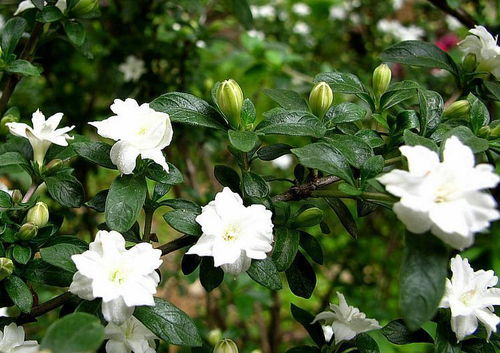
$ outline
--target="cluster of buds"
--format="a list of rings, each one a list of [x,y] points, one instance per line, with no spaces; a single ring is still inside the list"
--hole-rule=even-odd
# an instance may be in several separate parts
[[[26,217],[26,221],[20,228],[16,235],[19,240],[26,241],[33,239],[37,234],[39,228],[44,227],[48,223],[49,219],[49,212],[48,208],[46,204],[42,202],[37,202],[28,212]]]

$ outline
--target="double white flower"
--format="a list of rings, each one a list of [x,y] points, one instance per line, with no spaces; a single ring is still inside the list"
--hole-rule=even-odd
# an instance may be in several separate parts
[[[386,186],[387,191],[401,198],[393,207],[395,213],[412,233],[423,233],[429,230],[435,235],[454,248],[461,249],[471,246],[474,241],[474,233],[481,231],[488,227],[490,222],[499,218],[500,214],[496,209],[496,202],[491,195],[480,190],[495,187],[500,180],[499,176],[495,174],[491,165],[481,164],[474,166],[475,162],[474,156],[470,148],[464,145],[457,137],[453,136],[446,141],[443,154],[443,161],[440,162],[438,154],[422,146],[404,146],[400,147],[401,153],[408,159],[409,172],[397,169],[382,176],[377,179]]]
[[[12,122],[6,124],[12,134],[16,136],[23,137],[28,139],[33,149],[34,161],[36,161],[40,167],[42,166],[45,155],[49,147],[53,143],[62,146],[68,146],[67,140],[74,139],[66,133],[72,130],[74,126],[57,129],[58,126],[63,116],[63,113],[57,113],[53,115],[46,120],[44,114],[38,110],[32,114],[32,121],[33,127],[23,123],[18,123]]]
[[[105,347],[107,353],[155,353],[155,339],[159,339],[155,335],[138,320],[132,316],[120,326],[109,322],[105,329],[105,336],[108,341]]]
[[[343,341],[348,341],[352,339],[357,335],[361,333],[382,328],[377,321],[378,320],[366,318],[366,315],[357,308],[348,305],[343,294],[337,291],[337,294],[340,304],[330,304],[330,311],[325,311],[318,314],[312,323],[319,321],[324,321],[323,330],[326,338],[330,337],[331,340],[332,330],[335,340],[335,344],[338,344]],[[330,326],[331,330],[326,327]]]
[[[69,291],[86,300],[93,300],[97,298],[102,298],[102,310],[104,318],[108,321],[119,325],[124,323],[133,313],[135,306],[147,305],[154,306],[153,296],[160,279],[158,274],[155,270],[161,265],[161,250],[153,249],[150,243],[141,243],[136,245],[129,250],[125,249],[125,240],[120,233],[113,231],[99,231],[94,241],[89,244],[89,250],[77,255],[73,255],[72,259],[78,270],[74,275]]]
[[[21,326],[18,327],[15,323],[12,323],[7,326],[5,326],[3,332],[0,331],[0,352],[5,353],[39,353],[39,346],[37,341],[31,340],[25,341],[25,332],[23,327]]]
[[[215,196],[215,200],[202,208],[202,213],[195,219],[201,226],[203,233],[196,244],[189,249],[187,254],[195,254],[201,256],[212,256],[216,267],[220,266],[225,272],[236,275],[247,270],[251,266],[251,259],[265,259],[268,252],[272,250],[273,235],[272,212],[268,210],[262,205],[253,205],[245,207],[240,196],[226,187]]]
[[[496,333],[496,327],[500,322],[500,318],[494,314],[494,305],[500,305],[500,288],[492,288],[498,283],[498,278],[492,270],[486,271],[482,270],[474,271],[470,265],[467,259],[462,259],[460,255],[458,255],[451,260],[452,279],[447,279],[445,294],[439,307],[451,309],[451,328],[455,332],[458,342],[475,332],[478,326],[478,320],[482,323],[486,329],[489,338],[492,331]]]
[[[105,120],[101,121],[90,122],[89,124],[97,128],[97,133],[102,136],[117,141],[113,146],[110,153],[111,160],[123,174],[131,174],[136,166],[136,159],[139,155],[143,159],[150,159],[160,165],[168,172],[169,169],[162,151],[165,147],[169,145],[172,139],[173,132],[170,120],[168,114],[155,111],[149,107],[146,103],[139,106],[137,102],[133,99],[128,98],[124,101],[116,99],[110,108],[116,114]]]
[[[493,37],[483,26],[476,26],[468,31],[473,35],[468,35],[464,40],[459,43],[459,48],[466,54],[470,53],[475,54],[478,65],[477,71],[483,71],[490,72],[498,80],[500,80],[500,46],[497,45],[497,37]]]

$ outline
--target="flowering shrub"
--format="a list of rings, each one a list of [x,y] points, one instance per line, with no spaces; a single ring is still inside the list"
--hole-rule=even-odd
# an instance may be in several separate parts
[[[46,118],[39,109],[32,114],[31,125],[22,122],[14,106],[5,109],[16,83],[24,76],[42,75],[32,55],[43,29],[60,22],[60,30],[75,47],[82,48],[86,34],[81,20],[100,14],[96,0],[21,1],[14,17],[6,22],[1,35],[1,66],[6,84],[0,105],[6,111],[1,123],[10,136],[0,147],[0,168],[5,174],[20,172],[32,182],[28,188],[10,190],[0,184],[0,306],[15,307],[15,315],[1,318],[0,352],[125,352],[148,353],[164,350],[165,344],[183,346],[186,352],[238,352],[237,344],[213,331],[207,335],[204,322],[195,320],[158,293],[166,274],[159,271],[164,259],[175,252],[183,254],[179,264],[184,276],[195,277],[207,293],[218,289],[225,279],[238,280],[246,275],[267,293],[287,292],[308,300],[316,289],[317,269],[328,255],[322,234],[330,234],[326,213],[330,208],[353,238],[358,237],[356,222],[376,212],[393,212],[406,228],[399,284],[400,316],[384,323],[373,314],[349,305],[340,290],[327,311],[312,311],[293,304],[285,308],[309,335],[306,345],[284,347],[287,353],[353,352],[368,353],[381,352],[375,331],[395,346],[419,343],[431,344],[436,352],[492,352],[500,348],[499,321],[493,306],[500,305],[499,281],[492,270],[473,270],[461,250],[474,248],[476,237],[493,244],[490,225],[500,218],[495,197],[490,193],[500,182],[494,167],[500,152],[500,125],[490,115],[500,98],[500,49],[495,39],[483,26],[476,26],[458,46],[464,53],[459,62],[433,43],[406,39],[383,51],[370,83],[349,72],[319,72],[310,86],[308,100],[295,90],[268,88],[263,91],[277,106],[259,115],[245,88],[232,79],[214,83],[210,101],[186,92],[169,91],[146,103],[133,98],[115,99],[105,119],[97,115],[89,124],[97,134],[91,137],[75,133],[75,126],[62,127],[63,112]],[[216,186],[207,199],[180,197],[186,178],[197,179],[188,164],[174,166],[171,152],[188,131],[213,133],[228,149],[220,152],[222,163],[208,166]],[[414,80],[393,81],[390,64],[445,70],[454,78],[456,92],[449,98]],[[79,172],[85,165],[100,170],[112,170],[112,182],[92,197],[85,195]],[[103,220],[85,239],[64,233],[63,222],[77,213],[83,214],[74,227],[86,227],[89,212],[100,213]],[[231,9],[245,26],[253,12],[260,17],[277,17],[274,7],[249,7],[246,1],[233,1]],[[119,68],[127,82],[138,82],[146,72],[144,62],[131,55]],[[25,338],[24,325],[45,317],[51,321],[40,342]],[[175,238],[161,245],[155,230],[154,214],[167,207],[163,217]],[[310,6],[296,2],[290,12],[299,19],[311,15]],[[266,174],[260,166],[267,164],[293,175],[293,179]],[[421,37],[408,28],[395,35],[404,39]],[[296,34],[307,35],[309,30],[304,22],[296,21]],[[351,5],[333,8],[335,18],[353,9]],[[40,300],[44,288],[57,287],[48,299]],[[387,22],[384,30],[395,31],[393,24]],[[275,321],[269,337],[281,324]],[[265,351],[277,353],[278,346]]]

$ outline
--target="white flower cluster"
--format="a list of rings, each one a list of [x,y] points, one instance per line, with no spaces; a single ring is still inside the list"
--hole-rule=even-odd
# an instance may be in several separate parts
[[[381,32],[391,36],[395,39],[399,41],[412,40],[416,40],[421,39],[424,35],[424,30],[414,25],[406,26],[402,25],[399,21],[395,20],[381,19],[377,24],[377,29]]]
[[[498,36],[494,37],[482,26],[476,26],[468,31],[473,35],[468,35],[464,40],[459,43],[459,48],[466,54],[475,54],[478,65],[476,71],[483,71],[491,73],[497,80],[500,80],[500,46],[497,45]]]
[[[276,14],[276,10],[274,6],[269,4],[265,4],[267,5],[258,6],[254,5],[251,6],[251,10],[252,14],[255,19],[260,18],[267,19],[271,19],[275,18]]]
[[[329,17],[334,20],[344,20],[348,18],[350,14],[353,10],[361,5],[359,1],[360,0],[354,0],[350,1],[343,1],[336,5],[331,6],[329,10]],[[351,19],[357,17],[353,15],[359,15],[357,14],[351,14]]]
[[[0,331],[0,352],[5,353],[39,353],[39,347],[38,342],[33,340],[29,340],[25,341],[25,332],[23,327],[21,326],[18,327],[14,322],[4,327],[3,331]]]
[[[127,82],[137,82],[140,78],[146,71],[144,61],[132,55],[131,55],[126,58],[125,62],[119,65],[119,70],[124,76],[124,80]]]

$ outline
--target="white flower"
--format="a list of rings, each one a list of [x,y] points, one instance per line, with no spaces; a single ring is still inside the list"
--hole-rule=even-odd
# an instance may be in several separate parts
[[[153,249],[150,243],[141,243],[136,245],[129,250],[125,250],[125,240],[120,233],[113,231],[99,231],[94,241],[89,244],[89,250],[77,255],[73,255],[72,259],[78,270],[74,275],[69,291],[86,300],[92,300],[96,298],[103,298],[102,309],[104,318],[108,321],[121,324],[131,316],[136,306],[147,305],[154,306],[153,296],[160,279],[155,270],[161,265],[161,250]]]
[[[474,233],[481,231],[488,227],[490,222],[500,217],[500,213],[495,209],[496,205],[494,198],[490,194],[480,191],[487,188],[493,188],[500,181],[500,177],[493,172],[493,166],[486,164],[480,164],[474,167],[474,156],[470,148],[466,146],[456,137],[452,136],[445,143],[443,155],[443,162],[440,162],[438,154],[422,146],[406,146],[400,147],[401,153],[408,159],[409,172],[396,169],[378,178],[381,183],[386,185],[387,191],[401,198],[394,206],[395,213],[412,233],[423,233],[429,230],[435,235],[454,248],[461,249],[471,246],[474,240]]]
[[[296,14],[300,16],[306,16],[310,14],[311,13],[311,9],[310,8],[307,4],[301,3],[295,3],[292,8],[292,11]]]
[[[170,120],[168,114],[155,111],[149,107],[146,103],[139,106],[137,102],[133,99],[128,98],[124,101],[116,99],[111,107],[115,115],[103,121],[97,121],[88,123],[98,128],[97,133],[102,136],[117,141],[113,146],[110,153],[111,160],[123,174],[131,174],[135,168],[136,162],[136,158],[140,155],[142,159],[150,159],[160,165],[168,172],[169,169],[162,151],[165,147],[169,145],[172,139],[173,132]]]
[[[424,33],[423,29],[413,25],[406,27],[396,20],[392,20],[382,19],[377,24],[378,30],[391,36],[400,41],[411,40],[415,40],[419,39],[423,37]]]
[[[35,8],[35,6],[32,2],[31,0],[24,0],[19,3],[18,7],[15,12],[14,15],[15,16],[31,8]],[[67,9],[67,5],[66,0],[58,0],[56,4],[55,5],[60,11],[64,13]],[[45,7],[48,3],[44,1],[44,5]]]
[[[1,309],[0,307],[0,317],[9,317],[8,310],[10,308],[6,307],[2,307]]]
[[[0,191],[3,191],[7,193],[11,196],[12,196],[13,191],[8,188],[4,183],[0,182]]]
[[[452,275],[451,280],[447,278],[445,294],[439,307],[451,309],[451,326],[457,337],[457,341],[462,341],[465,337],[474,333],[478,326],[478,319],[486,328],[488,339],[492,331],[496,333],[496,327],[500,322],[500,318],[494,314],[494,305],[500,305],[500,288],[492,288],[498,283],[498,278],[492,270],[486,271],[483,270],[475,271],[471,268],[467,259],[462,259],[459,254],[455,258],[451,259],[451,265]]]
[[[33,149],[34,160],[41,166],[43,162],[46,153],[49,147],[53,143],[62,146],[68,146],[67,140],[74,139],[66,133],[72,130],[74,126],[57,129],[58,126],[63,116],[63,113],[57,113],[53,115],[46,120],[44,114],[38,110],[32,114],[32,121],[33,127],[26,125],[28,124],[11,122],[6,124],[10,131],[13,135],[23,137],[28,139]]]
[[[201,215],[197,216],[196,221],[201,225],[203,233],[196,244],[189,249],[187,254],[195,254],[201,256],[212,256],[216,267],[220,266],[226,272],[235,275],[245,271],[250,267],[251,259],[266,259],[266,253],[272,250],[273,235],[272,212],[268,210],[262,205],[255,204],[248,207],[244,206],[241,197],[226,187],[215,196],[215,200],[203,207]]]
[[[121,325],[117,325],[111,322],[105,327],[105,337],[108,341],[105,347],[107,353],[155,353],[155,344],[154,340],[158,338],[136,318],[132,316]]]
[[[39,347],[38,342],[33,340],[25,341],[25,335],[24,328],[21,326],[18,327],[14,322],[9,325],[4,327],[3,332],[0,332],[0,352],[5,353],[39,353]]]
[[[348,305],[342,293],[338,292],[337,293],[339,304],[330,304],[330,311],[325,311],[318,314],[312,323],[314,323],[320,320],[331,326],[335,339],[335,344],[353,339],[357,334],[381,328],[377,320],[371,319],[367,319],[365,314],[359,311],[359,309]]]
[[[292,156],[288,154],[285,154],[275,159],[271,162],[273,166],[277,167],[277,168],[285,170],[289,168],[292,164],[293,160]]]
[[[476,59],[478,63],[478,67],[477,71],[484,71],[491,72],[497,80],[500,80],[500,48],[497,44],[497,37],[493,37],[483,26],[476,26],[468,31],[474,35],[468,35],[464,40],[459,43],[459,48],[466,54],[471,53],[476,55]]]
[[[322,329],[325,339],[325,340],[328,344],[332,338],[334,333],[333,330],[332,326],[328,325],[321,325]]]
[[[343,20],[347,18],[348,12],[350,9],[347,8],[347,3],[342,3],[342,4],[338,6],[334,6],[330,7],[329,11],[329,15],[331,19],[338,20]]]
[[[449,29],[453,31],[458,30],[458,29],[463,27],[462,23],[459,21],[454,17],[450,15],[447,15],[445,18],[446,23]]]
[[[405,2],[405,0],[392,0],[392,4],[394,9],[397,10],[398,10],[403,7],[403,6]]]
[[[131,55],[126,58],[125,62],[119,65],[119,71],[123,73],[125,82],[131,81],[136,83],[142,75],[146,72],[144,61],[132,55]]]
[[[251,11],[254,18],[263,18],[270,19],[275,17],[276,13],[274,6],[270,5],[257,6],[253,5],[251,7]]]
[[[255,30],[251,30],[247,31],[247,33],[250,37],[262,40],[266,39],[265,38],[265,36],[264,32]]]
[[[302,35],[307,35],[311,32],[310,26],[303,22],[297,22],[293,28],[293,32]]]

